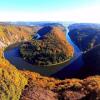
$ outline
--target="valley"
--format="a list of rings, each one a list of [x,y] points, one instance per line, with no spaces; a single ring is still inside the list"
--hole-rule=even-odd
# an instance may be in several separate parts
[[[87,23],[87,27],[82,25],[82,30],[80,25],[78,28],[80,28],[76,31],[77,27],[72,25],[73,27],[72,29],[68,31],[65,26],[55,23],[57,24],[46,23],[44,27],[43,25],[45,24],[33,26],[32,23],[29,25],[22,26],[12,23],[14,24],[8,23],[1,23],[0,26],[0,80],[1,83],[0,88],[0,99],[3,100],[26,100],[26,98],[29,100],[33,100],[39,98],[39,100],[46,98],[49,100],[53,99],[54,100],[67,100],[66,97],[70,100],[91,100],[91,98],[95,98],[92,100],[99,100],[100,98],[99,92],[100,90],[100,84],[99,86],[100,81],[99,58],[99,33],[98,24],[95,29],[92,24],[93,30],[93,31],[96,35],[96,32],[98,38],[92,37],[91,38],[89,42],[90,44],[91,39],[97,39],[93,47],[87,49],[83,49],[88,47],[87,45],[83,45],[85,40],[84,40],[90,31],[87,31],[88,29],[91,30],[90,24],[89,26]],[[56,32],[55,33],[55,35],[54,42],[58,41],[61,43],[61,49],[67,56],[71,55],[71,59],[62,63],[54,64],[57,66],[52,66],[52,63],[50,66],[46,66],[40,65],[34,66],[34,64],[27,61],[20,55],[20,46],[24,43],[29,42],[38,31],[48,26],[53,27],[57,27],[57,29],[52,31]],[[81,40],[83,42],[76,42],[80,36],[81,35]],[[64,30],[62,31],[66,33],[62,36],[63,33],[58,31],[60,30],[58,29]],[[58,47],[58,42],[52,46],[54,46]],[[48,38],[48,35],[46,38],[49,40],[52,37]],[[63,42],[61,41],[67,41],[67,43]],[[54,54],[52,57],[56,56],[54,52]],[[95,70],[94,71],[93,73],[91,69]],[[44,42],[44,46],[45,44],[47,42]],[[93,62],[90,64],[91,60]],[[78,33],[79,31],[80,33],[79,35]],[[93,57],[94,59],[90,59]],[[97,63],[95,60],[96,58]],[[84,36],[82,34],[83,34],[84,32]]]
[[[11,50],[6,50],[4,54],[5,54],[6,59],[8,60],[19,69],[24,70],[28,70],[37,72],[41,74],[42,75],[48,76],[52,76],[58,78],[60,78],[65,79],[63,78],[68,77],[70,78],[74,76],[75,77],[79,76],[78,73],[79,72],[81,67],[83,67],[83,63],[82,59],[81,55],[82,56],[81,52],[78,48],[72,41],[68,35],[68,32],[66,32],[66,38],[70,44],[74,47],[74,52],[75,50],[74,55],[74,57],[69,61],[65,61],[61,63],[57,64],[41,66],[42,65],[38,66],[40,65],[33,65],[30,63],[29,63],[26,61],[21,57],[20,58],[20,53],[18,52],[20,52],[19,48],[20,48],[19,46],[9,49]],[[66,74],[62,76],[58,75],[58,73],[61,74],[67,73]],[[75,66],[77,67],[74,67]]]

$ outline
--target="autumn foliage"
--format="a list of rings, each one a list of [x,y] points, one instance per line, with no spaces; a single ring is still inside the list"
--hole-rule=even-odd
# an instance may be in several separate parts
[[[23,58],[30,63],[34,64],[35,65],[49,65],[56,64],[66,61],[66,62],[70,60],[73,56],[74,51],[73,48],[66,40],[65,31],[64,33],[62,29],[59,28],[61,27],[52,27],[51,31],[49,33],[47,32],[44,36],[40,37],[43,39],[34,39],[28,42],[23,43],[20,48],[20,52]]]
[[[44,77],[37,73],[23,70],[23,71],[18,70],[5,59],[3,55],[4,50],[3,46],[6,45],[5,47],[10,44],[16,42],[22,41],[22,40],[30,37],[29,35],[27,38],[27,33],[30,33],[31,28],[26,28],[22,26],[20,27],[12,26],[10,25],[6,26],[0,25],[0,100],[100,100],[100,76],[93,76],[83,79],[82,80],[73,78],[74,79],[68,79],[62,80],[49,77]],[[54,27],[52,30],[52,34],[54,35],[47,35],[43,41],[41,43],[41,40],[37,41],[36,40],[29,42],[33,44],[41,48],[37,48],[36,50],[40,50],[42,48],[40,47],[45,48],[49,45],[54,47],[56,49],[50,49],[54,55],[56,52],[61,53],[62,50],[67,57],[71,56],[72,58],[73,54],[73,49],[65,39],[65,35],[64,32],[61,31],[60,28]],[[50,43],[51,40],[53,44]],[[63,34],[64,35],[59,35],[59,34]],[[59,45],[56,44],[60,43],[59,44]],[[56,38],[56,42],[55,40]],[[47,45],[46,43],[47,41]],[[61,52],[60,50],[61,48]]]
[[[0,55],[0,100],[19,100],[21,93],[24,88],[24,87],[27,83],[27,78],[23,77],[25,76],[23,75],[13,66],[7,61],[2,57],[4,56],[1,57]]]
[[[28,40],[31,38],[31,34],[34,34],[34,30],[33,32],[34,27],[21,26],[9,25],[0,25],[0,48],[6,47],[11,44],[13,44],[17,42],[20,42]]]
[[[23,92],[22,93],[20,100],[32,100],[36,99],[41,100],[41,99],[46,100],[48,97],[48,100],[77,100],[99,100],[100,98],[100,76],[93,76],[86,78],[82,80],[73,78],[74,79],[57,80],[59,79],[50,78],[39,75],[39,74],[27,71],[25,71],[20,73],[26,74],[25,75],[26,78],[27,76],[28,80],[29,78],[28,83],[25,88]],[[91,99],[92,98],[94,99]]]

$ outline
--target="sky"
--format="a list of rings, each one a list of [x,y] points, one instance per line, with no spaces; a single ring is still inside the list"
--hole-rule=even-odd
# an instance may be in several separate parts
[[[0,21],[66,21],[83,22],[96,23],[100,23],[100,0],[0,0]]]

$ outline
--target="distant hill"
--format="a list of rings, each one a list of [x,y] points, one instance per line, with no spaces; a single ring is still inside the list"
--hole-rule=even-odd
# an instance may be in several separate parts
[[[27,22],[21,21],[17,21],[15,22],[0,22],[1,25],[4,25],[2,24],[6,25],[10,25],[23,26],[49,26],[47,25],[52,26],[64,26],[62,25],[67,23],[63,22],[54,22],[50,21],[49,23],[49,21],[45,21],[33,22]]]
[[[94,47],[99,44],[100,44],[100,25],[98,24],[73,24],[69,26],[69,35],[74,43],[83,51],[86,51]]]
[[[100,24],[90,23],[74,23],[73,25],[73,23],[69,25],[69,30],[77,29],[81,29],[82,27],[82,29],[87,28],[94,28],[99,29],[100,28]]]

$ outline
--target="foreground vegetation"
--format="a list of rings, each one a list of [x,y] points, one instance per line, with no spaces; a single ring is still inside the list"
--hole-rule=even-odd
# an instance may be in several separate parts
[[[48,77],[40,76],[42,75],[33,72],[25,71],[20,71],[18,70],[8,62],[2,57],[0,57],[0,62],[2,62],[0,65],[0,100],[48,100],[46,99],[51,100],[99,100],[100,98],[100,76],[97,76],[89,77],[83,80],[77,79],[70,79],[60,80]]]
[[[20,72],[26,75],[24,76],[29,78],[28,85],[27,85],[22,93],[20,100],[99,100],[100,98],[100,76],[93,76],[86,78],[82,80],[73,78],[73,79],[58,80],[53,78],[44,77],[36,73],[25,71],[27,72],[23,71],[25,72]]]
[[[0,100],[19,100],[21,93],[27,83],[27,78],[23,77],[25,76],[23,75],[13,66],[7,61],[5,59],[2,55],[2,54],[3,53],[1,49],[0,56]]]
[[[12,25],[6,24],[0,24],[0,100],[19,100],[20,98],[21,93],[23,90],[28,81],[27,78],[23,77],[25,76],[23,75],[12,65],[6,60],[5,60],[4,56],[3,51],[8,45],[18,42],[30,39],[30,37],[29,33],[33,32],[32,31],[32,28],[31,27],[19,26]]]

